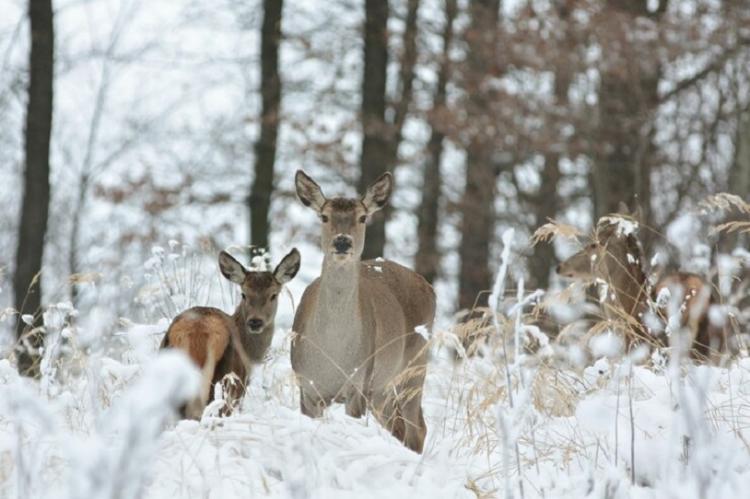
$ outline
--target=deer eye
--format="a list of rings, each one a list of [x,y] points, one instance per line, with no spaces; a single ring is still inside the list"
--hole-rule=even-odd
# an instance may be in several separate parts
[[[273,294],[270,298],[271,301],[273,301],[277,298],[277,294]]]
[[[321,215],[321,220],[323,223],[327,223],[329,220],[328,216],[324,215]]]
[[[359,222],[364,224],[364,222],[365,224],[367,219],[366,215],[362,215],[359,219]]]
[[[241,292],[241,297],[243,300],[246,299],[246,296],[244,292],[242,294]]]

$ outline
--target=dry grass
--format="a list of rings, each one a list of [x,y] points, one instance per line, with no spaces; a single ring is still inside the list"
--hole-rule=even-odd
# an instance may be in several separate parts
[[[532,246],[542,242],[550,241],[556,237],[561,237],[569,239],[574,239],[583,235],[576,227],[553,220],[554,219],[549,219],[548,223],[541,226],[533,233],[531,240]]]
[[[534,407],[540,414],[550,417],[569,417],[573,415],[581,397],[580,380],[570,372],[555,367],[548,363],[544,363],[538,368],[532,381],[532,399]]]
[[[702,207],[708,210],[717,210],[726,213],[734,213],[745,219],[727,221],[712,228],[711,235],[722,232],[731,233],[750,233],[750,203],[745,202],[739,196],[727,193],[720,193],[707,198],[700,203]]]

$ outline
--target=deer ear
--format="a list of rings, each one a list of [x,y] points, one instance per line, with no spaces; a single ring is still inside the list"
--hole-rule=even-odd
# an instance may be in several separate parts
[[[297,196],[304,205],[310,207],[319,213],[326,201],[326,198],[323,194],[319,185],[301,170],[297,170],[295,177],[295,185]]]
[[[632,218],[639,224],[643,223],[643,210],[642,206],[639,202],[631,214]]]
[[[362,201],[369,215],[383,208],[386,204],[392,192],[393,186],[393,178],[390,172],[386,172],[377,179],[367,190],[366,194],[363,196]]]
[[[300,253],[295,247],[283,258],[274,271],[273,276],[282,285],[290,281],[297,273],[300,267]]]
[[[221,251],[218,258],[220,270],[224,277],[232,282],[240,285],[244,283],[245,278],[247,271],[235,258],[225,251]]]

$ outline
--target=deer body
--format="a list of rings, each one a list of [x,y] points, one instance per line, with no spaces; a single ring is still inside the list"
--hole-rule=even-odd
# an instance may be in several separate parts
[[[635,232],[637,225],[630,219],[616,215],[601,217],[598,222],[592,243],[560,264],[557,269],[558,275],[589,282],[597,280],[606,285],[606,294],[601,301],[607,318],[625,320],[628,330],[633,331],[638,339],[651,343],[663,344],[666,338],[653,336],[645,323],[646,315],[651,308],[649,303],[656,303],[658,295],[665,289],[681,294],[678,299],[681,310],[681,326],[689,332],[688,347],[695,356],[705,356],[709,345],[718,346],[714,338],[724,336],[709,324],[708,311],[711,300],[711,286],[699,275],[681,272],[673,273],[660,278],[650,294],[648,278],[643,268],[643,252]],[[662,320],[666,320],[669,313],[665,304],[657,304],[655,312]],[[626,343],[630,339],[626,333]]]
[[[571,278],[589,282],[596,281],[606,286],[600,301],[608,318],[613,319],[618,316],[627,320],[636,318],[636,323],[647,309],[647,277],[643,269],[643,251],[633,232],[632,221],[611,217],[602,217],[597,226],[593,242],[560,264],[557,269],[558,274]]]
[[[660,294],[666,289],[670,291],[670,295],[675,292],[683,294],[679,303],[680,322],[689,335],[685,340],[692,356],[699,359],[712,359],[717,360],[717,354],[724,351],[726,347],[726,332],[723,327],[718,327],[711,323],[708,315],[710,306],[715,302],[710,284],[700,276],[690,273],[678,272],[662,277],[653,288],[652,298],[656,303]],[[668,315],[670,311],[668,306],[658,307],[657,312],[664,321],[668,320]]]
[[[252,365],[262,362],[272,341],[277,307],[277,295],[284,283],[293,278],[299,267],[299,254],[295,248],[285,257],[274,272],[250,272],[224,251],[219,255],[219,262],[222,273],[229,279],[242,287],[242,299],[232,316],[214,307],[193,307],[179,314],[170,325],[160,348],[178,348],[184,351],[201,371],[201,387],[198,396],[183,409],[183,416],[199,420],[205,407],[213,398],[215,383],[222,383],[226,404],[220,413],[226,416],[239,406]]]
[[[348,416],[361,417],[369,408],[380,423],[407,446],[420,453],[423,448],[426,429],[421,407],[421,398],[427,360],[426,340],[414,329],[419,326],[432,327],[435,310],[435,297],[431,286],[418,274],[396,263],[383,260],[360,262],[364,238],[365,217],[374,210],[373,203],[382,208],[390,192],[390,175],[382,177],[372,186],[362,201],[326,199],[317,185],[302,172],[297,172],[297,193],[304,204],[316,208],[323,222],[323,249],[325,254],[321,275],[305,290],[294,319],[294,338],[291,354],[292,366],[299,381],[302,413],[319,418],[327,406],[334,402],[344,402]]]

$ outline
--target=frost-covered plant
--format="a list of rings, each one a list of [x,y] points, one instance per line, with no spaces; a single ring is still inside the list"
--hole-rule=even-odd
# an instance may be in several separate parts
[[[212,281],[207,270],[203,264],[203,255],[193,252],[191,248],[174,240],[170,240],[167,248],[155,245],[152,249],[152,256],[144,264],[146,284],[137,297],[136,302],[146,307],[147,311],[152,314],[170,319],[185,309],[205,301],[208,286]]]
[[[41,443],[43,438],[55,431],[55,420],[45,400],[38,396],[34,387],[28,380],[21,378],[7,359],[2,359],[0,363],[0,375],[2,382],[0,389],[0,414],[6,422],[12,425],[15,439],[10,445],[12,454],[12,470],[15,480],[0,486],[0,492],[3,497],[38,497],[42,495],[43,485],[40,479],[45,462],[43,449]],[[12,487],[15,483],[15,494],[6,487]],[[7,445],[4,441],[1,449]],[[4,475],[9,471],[3,470]]]
[[[225,306],[237,301],[235,286],[227,286],[225,280],[220,276],[216,262],[217,252],[207,250],[198,252],[189,247],[174,240],[170,240],[167,248],[160,246],[152,247],[152,255],[144,264],[146,284],[138,294],[136,302],[145,308],[148,314],[147,319],[165,318],[170,320],[182,311],[194,306],[204,306],[210,303]],[[254,271],[270,270],[270,256],[264,249],[255,247],[240,247],[230,246],[233,251],[247,253],[249,262],[248,269]]]
[[[80,444],[72,449],[68,496],[72,499],[134,499],[142,496],[159,437],[165,425],[175,414],[178,408],[197,393],[199,385],[199,375],[187,357],[179,352],[164,352],[146,367],[142,376],[100,420],[97,432],[88,442]]]
[[[40,368],[41,374],[41,388],[49,395],[54,395],[58,393],[60,384],[64,383],[62,375],[70,375],[70,370],[60,368],[75,354],[70,342],[73,338],[75,330],[74,319],[79,314],[70,302],[62,302],[48,306],[43,315],[44,322],[45,342]]]

